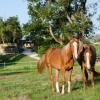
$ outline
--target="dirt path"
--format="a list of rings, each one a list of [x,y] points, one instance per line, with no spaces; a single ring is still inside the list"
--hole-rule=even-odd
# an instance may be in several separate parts
[[[24,49],[23,53],[22,54],[26,55],[37,60],[41,59],[40,58],[36,52],[33,52],[29,49]]]

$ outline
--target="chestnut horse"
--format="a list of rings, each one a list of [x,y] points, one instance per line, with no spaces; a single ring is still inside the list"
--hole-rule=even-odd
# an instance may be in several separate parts
[[[92,87],[94,87],[94,75],[97,76],[95,75],[100,75],[97,71],[96,73],[94,66],[95,66],[96,58],[96,50],[94,46],[88,44],[84,44],[79,48],[81,48],[79,52],[80,52],[78,56],[78,59],[77,60],[80,65],[81,65],[82,72],[83,86],[84,91],[86,87],[86,79],[88,79],[88,71],[90,74],[90,78]]]
[[[62,79],[62,88],[61,93],[64,94],[64,90],[65,76],[65,72],[68,71],[68,92],[70,92],[70,87],[71,81],[72,71],[74,62],[74,58],[78,59],[77,58],[78,56],[79,42],[80,36],[75,36],[77,37],[73,37],[69,42],[69,43],[62,48],[49,48],[47,51],[38,62],[37,64],[38,72],[41,73],[42,73],[42,72],[45,67],[46,66],[47,66],[49,73],[52,86],[52,90],[54,91],[55,89],[57,93],[60,93],[58,80],[59,76],[59,71],[61,71]],[[55,77],[53,77],[52,70],[53,67],[55,70]]]

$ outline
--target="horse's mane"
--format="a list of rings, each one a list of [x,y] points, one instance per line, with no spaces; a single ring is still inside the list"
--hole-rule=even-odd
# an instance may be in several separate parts
[[[70,43],[67,43],[63,48],[63,50],[65,50],[69,49],[70,45]]]

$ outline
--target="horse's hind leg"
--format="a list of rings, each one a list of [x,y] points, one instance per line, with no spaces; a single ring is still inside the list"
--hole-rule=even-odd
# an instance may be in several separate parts
[[[59,93],[60,93],[59,86],[59,81],[58,83],[59,75],[59,70],[56,69],[55,72],[56,70],[55,75],[55,79],[56,85],[55,83],[56,87],[56,92]]]
[[[48,65],[48,69],[51,82],[52,90],[53,91],[55,91],[55,87],[54,78],[52,73],[52,69],[50,65]]]

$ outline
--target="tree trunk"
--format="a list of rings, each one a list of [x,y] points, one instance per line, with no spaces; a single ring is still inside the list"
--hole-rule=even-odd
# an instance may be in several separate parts
[[[67,12],[66,11],[67,18],[70,24],[72,24],[72,21]]]
[[[51,26],[49,24],[49,30],[50,34],[55,41],[61,45],[63,45],[63,42],[59,40],[54,36]]]

